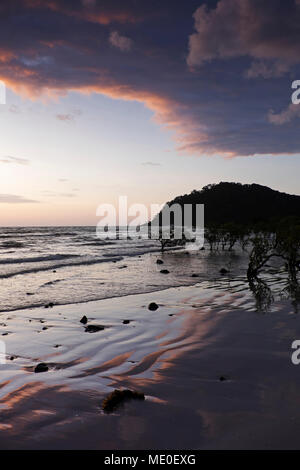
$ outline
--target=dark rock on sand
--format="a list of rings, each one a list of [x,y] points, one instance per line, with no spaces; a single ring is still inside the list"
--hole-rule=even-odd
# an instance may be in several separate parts
[[[160,271],[160,273],[165,274],[169,274],[169,271],[166,269],[164,269]]]
[[[148,306],[148,308],[149,310],[154,311],[158,309],[159,307],[155,302],[151,302]]]
[[[48,371],[48,367],[47,364],[43,363],[40,363],[35,367],[34,371],[35,373],[46,372]]]
[[[28,292],[26,294],[27,296],[31,296],[35,294],[34,293]]]
[[[96,332],[101,331],[105,329],[105,327],[101,325],[89,325],[85,328],[85,332],[93,333]]]
[[[45,326],[41,329],[43,330],[47,330],[49,328]]]
[[[129,324],[130,322],[130,320],[123,320],[123,322],[121,323],[125,324]]]
[[[163,264],[164,263],[161,259],[157,259],[156,262],[158,264]]]
[[[87,317],[85,315],[81,318],[80,322],[83,324],[86,324],[88,321]]]
[[[104,399],[102,403],[102,410],[106,413],[111,413],[118,409],[120,406],[124,405],[125,402],[133,400],[145,400],[145,397],[143,393],[126,389],[127,390],[115,390]]]
[[[199,275],[195,273],[194,273],[190,276],[194,278],[196,277],[199,277]]]
[[[225,268],[221,268],[220,270],[220,274],[227,274],[229,271],[226,269]]]
[[[222,376],[218,379],[221,381],[225,381],[228,379],[224,376]]]
[[[62,346],[59,344],[58,344],[54,346],[54,348],[58,348]]]
[[[45,308],[53,308],[54,305],[55,304],[51,302],[47,304],[46,303]]]

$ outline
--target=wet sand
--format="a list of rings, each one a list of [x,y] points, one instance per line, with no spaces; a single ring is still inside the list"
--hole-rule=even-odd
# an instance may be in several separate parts
[[[0,449],[277,449],[299,449],[300,411],[300,367],[291,363],[291,343],[300,337],[300,321],[288,301],[275,302],[268,314],[256,313],[254,300],[241,281],[229,290],[225,280],[223,286],[217,288],[208,282],[189,287],[173,288],[158,292],[104,300],[82,304],[18,311],[1,314],[0,334],[9,333],[0,338],[6,342],[7,362],[0,365]],[[114,389],[122,387],[139,390],[147,396],[145,402],[131,402],[114,414],[107,415],[101,412],[101,403],[104,397]],[[88,317],[88,324],[104,325],[104,330],[89,334],[79,320],[84,314]],[[36,374],[33,369],[40,362],[46,362],[50,368],[48,372]],[[159,310],[149,311],[147,307],[152,300],[159,304]]]

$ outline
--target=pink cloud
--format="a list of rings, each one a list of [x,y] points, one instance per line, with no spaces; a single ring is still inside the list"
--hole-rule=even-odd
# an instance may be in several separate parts
[[[115,47],[121,50],[122,51],[128,51],[131,49],[132,45],[132,40],[129,38],[121,35],[116,31],[112,31],[109,37],[109,39],[110,43]]]
[[[196,32],[189,36],[189,53],[186,61],[190,67],[202,66],[205,62],[209,62],[215,59],[228,59],[249,56],[260,61],[253,63],[247,73],[248,77],[264,76],[266,78],[273,76],[279,76],[286,72],[292,64],[300,63],[299,48],[299,29],[297,25],[300,21],[300,2],[279,2],[275,0],[220,0],[214,9],[209,9],[205,4],[198,8],[194,14]]]

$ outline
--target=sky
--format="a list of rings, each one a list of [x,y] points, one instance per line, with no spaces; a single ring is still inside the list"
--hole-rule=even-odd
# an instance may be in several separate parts
[[[97,221],[96,208],[105,203],[117,205],[119,196],[128,196],[128,204],[162,204],[176,196],[222,180],[262,184],[284,192],[299,194],[300,154],[299,126],[300,122],[300,105],[291,104],[292,82],[300,78],[300,0],[180,0],[2,0],[0,6],[0,79],[6,86],[6,103],[0,105],[0,225],[95,225]]]

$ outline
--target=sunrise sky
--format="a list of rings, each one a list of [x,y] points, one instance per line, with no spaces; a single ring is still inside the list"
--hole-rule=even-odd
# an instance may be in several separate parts
[[[119,195],[127,195],[130,203],[163,203],[177,195],[200,189],[207,184],[222,181],[254,182],[299,195],[300,154],[300,105],[291,105],[292,81],[299,78],[300,0],[226,0],[212,1],[190,0],[125,0],[76,0],[72,1],[44,0],[9,0],[0,3],[0,78],[7,87],[6,104],[0,104],[1,141],[0,146],[0,225],[93,225],[97,222],[96,209],[100,203],[116,203]]]

